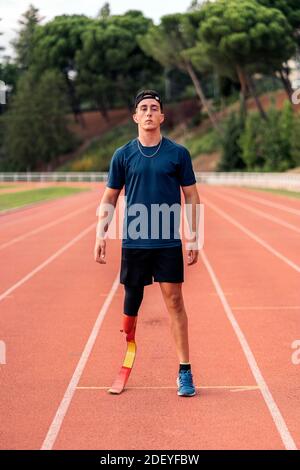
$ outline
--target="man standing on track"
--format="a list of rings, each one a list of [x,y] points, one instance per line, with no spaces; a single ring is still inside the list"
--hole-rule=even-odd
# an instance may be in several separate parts
[[[123,328],[127,334],[134,332],[138,313],[143,297],[144,287],[158,281],[170,317],[171,328],[179,361],[179,372],[177,380],[178,396],[195,396],[195,390],[189,357],[188,322],[182,292],[182,284],[184,280],[184,269],[182,244],[179,233],[181,195],[181,187],[187,204],[191,207],[189,225],[195,235],[188,247],[188,265],[196,264],[198,257],[198,223],[197,216],[200,202],[190,156],[186,148],[161,135],[160,127],[164,120],[162,100],[155,90],[143,90],[135,97],[135,110],[133,119],[138,126],[138,137],[115,151],[111,161],[107,185],[99,207],[99,217],[94,254],[96,262],[105,263],[106,251],[105,235],[108,229],[109,222],[104,224],[105,205],[109,204],[115,209],[120,192],[125,184],[126,203],[122,245],[122,255],[120,281],[125,289]],[[164,214],[159,214],[159,209],[169,208],[169,225],[163,227],[165,220]],[[134,220],[139,212],[138,223]]]

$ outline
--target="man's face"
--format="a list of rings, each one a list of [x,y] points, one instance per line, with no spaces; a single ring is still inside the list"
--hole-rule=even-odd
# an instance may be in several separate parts
[[[156,100],[151,98],[148,98],[141,101],[136,108],[136,112],[133,116],[134,121],[142,128],[145,130],[155,130],[161,125],[164,120],[164,115],[161,111],[160,104]]]

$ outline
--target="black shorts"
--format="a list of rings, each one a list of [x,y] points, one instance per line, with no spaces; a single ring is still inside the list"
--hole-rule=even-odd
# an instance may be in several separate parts
[[[182,283],[184,280],[184,267],[182,246],[159,248],[122,248],[122,253],[120,277],[120,283],[130,286],[139,286],[152,284],[152,282],[161,282]]]

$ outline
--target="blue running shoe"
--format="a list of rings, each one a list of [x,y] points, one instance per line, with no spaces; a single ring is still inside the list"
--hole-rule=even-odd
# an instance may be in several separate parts
[[[177,391],[178,396],[194,396],[196,393],[195,387],[193,383],[193,377],[191,371],[192,370],[181,370],[179,373],[177,380],[178,392]]]

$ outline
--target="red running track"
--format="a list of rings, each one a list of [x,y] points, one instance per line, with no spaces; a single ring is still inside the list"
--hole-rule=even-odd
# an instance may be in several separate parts
[[[199,186],[200,198],[205,206],[205,242],[198,264],[185,268],[184,296],[189,319],[192,367],[198,392],[195,398],[187,399],[176,396],[177,359],[170,334],[168,316],[157,283],[147,287],[140,312],[137,333],[137,359],[126,391],[120,396],[109,395],[106,390],[111,385],[125,353],[124,337],[119,332],[123,301],[123,288],[117,283],[121,249],[119,241],[108,241],[107,265],[96,264],[93,259],[95,214],[104,186],[99,185],[97,190],[44,204],[1,217],[0,240],[1,271],[0,278],[0,339],[6,344],[6,364],[1,364],[0,439],[2,449],[292,449],[300,446],[299,367],[292,360],[292,343],[300,337],[299,253],[300,203],[289,198],[238,188]],[[262,201],[253,200],[248,197],[258,196]]]

